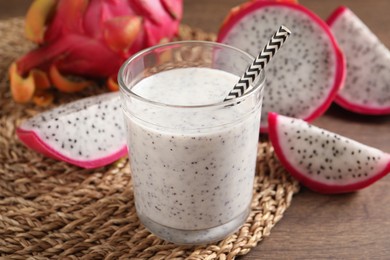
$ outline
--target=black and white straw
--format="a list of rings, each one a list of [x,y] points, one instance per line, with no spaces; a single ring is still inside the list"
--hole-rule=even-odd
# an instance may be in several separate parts
[[[261,70],[263,70],[267,64],[281,47],[289,36],[290,36],[291,32],[288,28],[282,25],[275,33],[250,66],[246,70],[242,76],[232,90],[224,100],[225,101],[233,99],[242,96],[253,83],[260,74]]]

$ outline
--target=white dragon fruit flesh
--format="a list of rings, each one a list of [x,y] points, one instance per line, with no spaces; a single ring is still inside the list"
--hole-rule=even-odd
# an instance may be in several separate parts
[[[28,147],[47,156],[60,160],[85,168],[95,168],[104,166],[117,160],[127,154],[127,150],[124,124],[120,104],[120,95],[116,92],[86,98],[60,106],[52,110],[47,111],[37,115],[21,124],[16,131],[18,137]]]
[[[347,138],[314,126],[302,120],[284,116],[273,113],[268,114],[269,132],[269,136],[275,150],[277,156],[284,167],[298,180],[311,189],[323,193],[342,193],[355,191],[368,186],[386,175],[390,172],[390,155],[379,150],[357,142]]]
[[[329,107],[341,85],[343,84],[345,75],[345,63],[344,58],[334,38],[327,25],[317,16],[309,10],[297,4],[291,3],[260,0],[248,2],[241,6],[233,9],[223,24],[218,36],[218,41],[230,45],[234,46],[246,51],[256,57],[272,35],[276,28],[283,24],[292,30],[291,36],[284,46],[266,67],[266,80],[262,113],[261,132],[267,132],[267,114],[271,111],[285,115],[304,119],[309,121],[321,115]]]
[[[355,112],[363,114],[390,114],[390,51],[386,47],[362,21],[349,9],[342,6],[335,10],[327,21],[334,35],[338,41],[346,57],[347,63],[347,69],[345,85],[339,92],[336,97],[335,102],[346,109]]]

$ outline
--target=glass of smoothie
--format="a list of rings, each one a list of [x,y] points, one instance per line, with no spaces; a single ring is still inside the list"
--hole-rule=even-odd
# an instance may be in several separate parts
[[[245,222],[250,210],[257,154],[263,88],[265,76],[263,72],[246,93],[240,97],[224,102],[225,98],[254,59],[251,55],[236,48],[217,43],[197,41],[184,41],[161,45],[144,50],[129,58],[121,68],[118,76],[127,133],[127,138],[136,210],[140,220],[147,229],[162,239],[178,244],[203,244],[220,240],[237,230]]]

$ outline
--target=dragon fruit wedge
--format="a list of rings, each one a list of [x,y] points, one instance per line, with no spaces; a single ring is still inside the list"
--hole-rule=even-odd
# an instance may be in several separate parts
[[[127,154],[127,150],[123,118],[120,108],[120,95],[116,92],[91,97],[72,102],[42,113],[22,123],[16,130],[17,135],[22,142],[30,148],[47,156],[60,160],[85,168],[95,168],[106,165],[115,161]]]
[[[347,62],[347,70],[345,86],[341,89],[336,97],[335,102],[346,109],[357,113],[377,115],[384,114],[390,114],[390,51],[380,41],[374,34],[350,9],[342,6],[335,10],[327,21],[331,29],[345,54]]]
[[[267,66],[266,71],[266,84],[262,112],[261,132],[267,132],[267,115],[270,111],[310,121],[319,116],[328,108],[344,81],[345,73],[345,60],[334,38],[327,25],[317,16],[309,10],[300,5],[292,3],[259,0],[248,2],[239,7],[234,8],[225,20],[219,32],[218,41],[227,44],[240,48],[255,56],[267,42],[276,28],[283,24],[293,31],[289,40]]]
[[[309,188],[315,191],[323,193],[342,193],[355,191],[368,186],[386,175],[390,172],[390,155],[381,151],[336,134],[316,127],[302,120],[284,116],[273,113],[269,113],[268,117],[269,129],[269,136],[275,150],[275,152],[280,161],[291,174]]]
[[[21,87],[19,83],[25,83],[17,77],[12,76],[13,72],[24,78],[32,77],[30,72],[35,69],[45,72],[53,85],[61,91],[70,92],[78,91],[89,85],[76,82],[76,86],[72,86],[72,81],[67,79],[67,75],[73,75],[97,78],[105,78],[110,77],[115,79],[120,66],[129,56],[143,49],[171,39],[177,33],[182,14],[183,5],[182,0],[43,0],[34,0],[26,16],[25,34],[27,38],[38,44],[38,47],[17,60],[15,67],[10,73],[11,89],[13,93],[28,88],[30,93],[40,88],[37,82],[31,86],[31,80],[26,82],[27,87]],[[14,99],[18,102],[26,102],[26,97],[15,94]]]

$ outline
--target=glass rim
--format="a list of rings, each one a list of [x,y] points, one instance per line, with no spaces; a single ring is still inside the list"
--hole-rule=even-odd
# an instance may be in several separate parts
[[[241,96],[225,101],[221,101],[207,104],[197,105],[176,105],[168,104],[161,102],[151,100],[138,95],[128,88],[124,86],[126,86],[123,75],[125,70],[129,64],[138,58],[157,49],[177,45],[184,45],[188,44],[208,46],[214,46],[232,50],[245,56],[249,58],[251,63],[255,58],[255,57],[248,53],[236,47],[221,43],[208,41],[192,40],[188,40],[184,41],[175,41],[167,43],[161,44],[156,45],[145,49],[138,52],[131,56],[122,64],[118,73],[118,83],[120,90],[121,90],[129,94],[131,97],[143,102],[151,104],[155,106],[170,108],[183,108],[187,109],[194,108],[206,108],[222,106],[227,106],[235,104],[240,102],[253,94],[257,90],[260,88],[260,92],[264,88],[265,78],[265,71],[261,69],[259,82],[253,87],[248,91]]]

